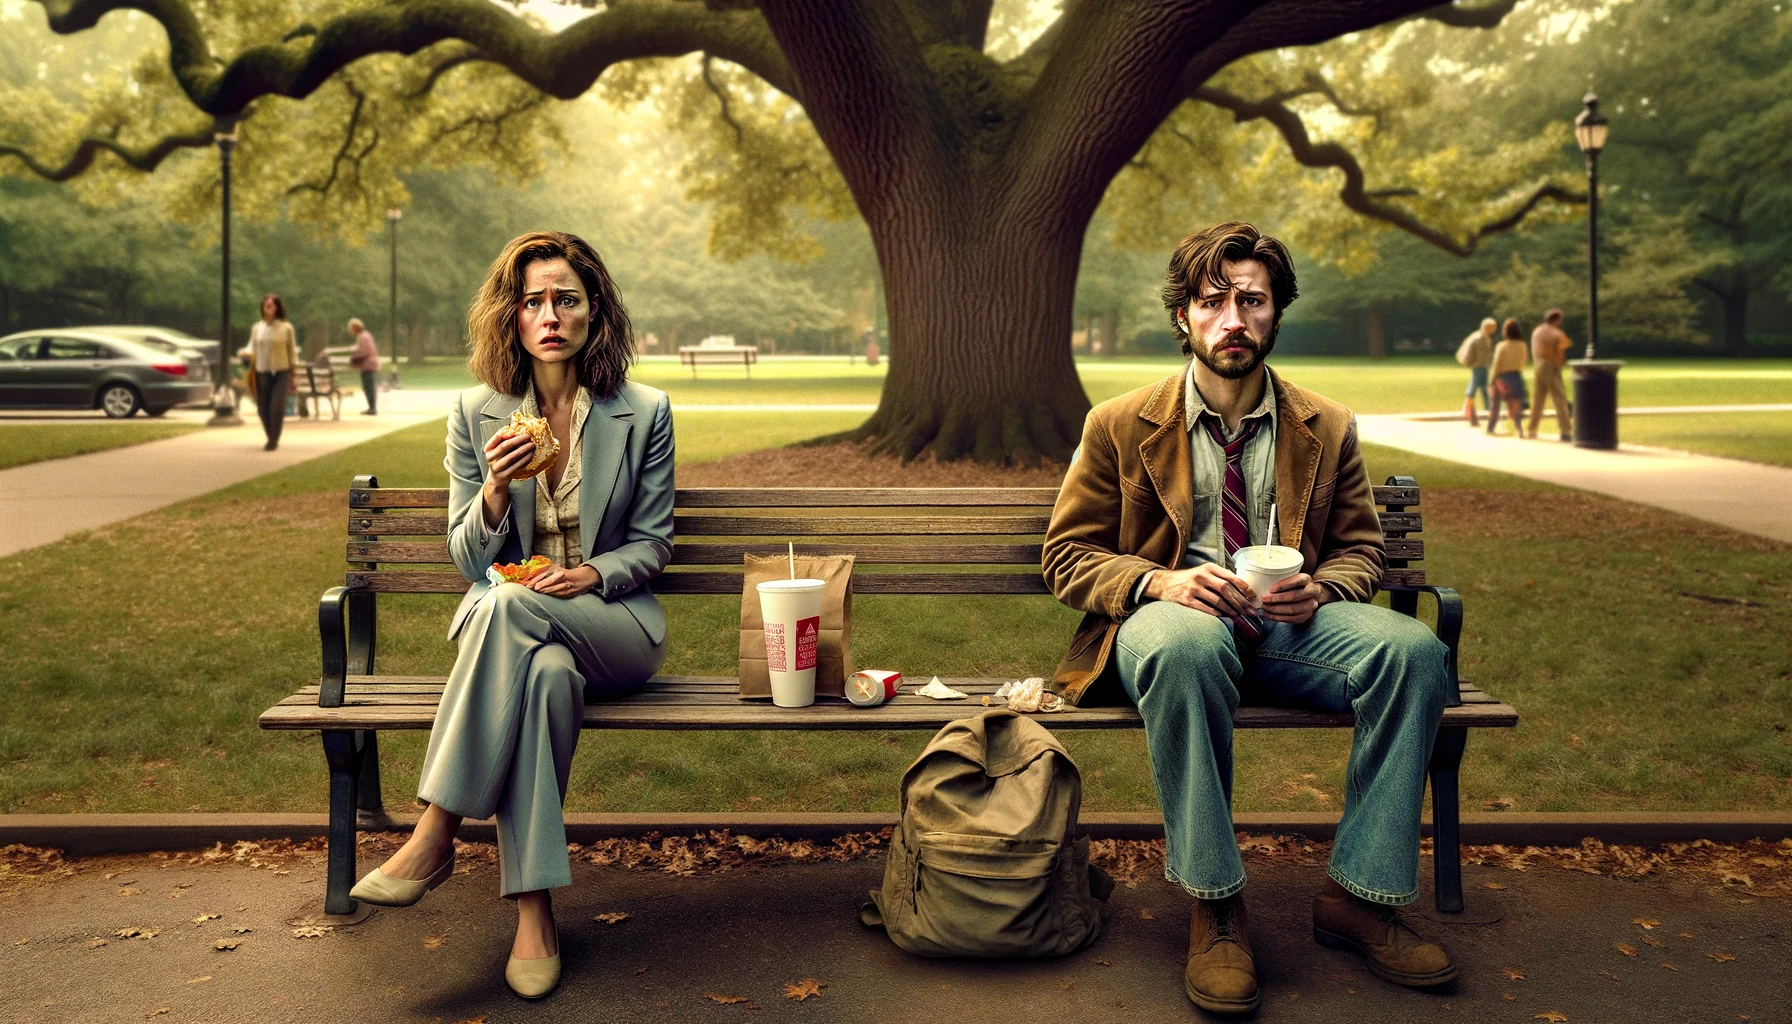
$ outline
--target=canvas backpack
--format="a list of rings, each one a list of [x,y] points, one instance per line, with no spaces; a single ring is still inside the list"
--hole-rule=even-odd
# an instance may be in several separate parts
[[[1080,773],[1059,741],[1043,725],[1011,711],[995,710],[951,723],[940,730],[905,774],[901,787],[901,820],[892,837],[882,888],[873,892],[861,915],[866,925],[882,925],[891,939],[907,952],[932,957],[1016,958],[1066,955],[1088,946],[1100,936],[1104,923],[1101,903],[1112,892],[1113,880],[1088,862],[1088,839],[1076,837],[1081,791]]]
[[[1472,367],[1475,361],[1473,355],[1475,344],[1483,336],[1478,332],[1470,335],[1459,345],[1455,357],[1457,362],[1464,367]]]

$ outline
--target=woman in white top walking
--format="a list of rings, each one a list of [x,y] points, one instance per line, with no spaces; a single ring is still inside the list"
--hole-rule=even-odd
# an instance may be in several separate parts
[[[291,381],[291,374],[298,361],[295,331],[286,318],[283,302],[277,294],[267,293],[261,301],[261,318],[251,329],[251,352],[256,388],[257,408],[267,439],[264,450],[273,450],[277,448],[284,421],[286,401]]]

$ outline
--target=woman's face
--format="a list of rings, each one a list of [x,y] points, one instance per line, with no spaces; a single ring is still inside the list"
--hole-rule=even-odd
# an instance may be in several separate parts
[[[274,300],[270,297],[262,300],[261,311],[263,319],[269,321],[273,321],[276,316],[276,305]]]
[[[562,258],[532,262],[524,269],[525,279],[517,316],[518,335],[526,351],[536,360],[543,362],[559,362],[572,359],[586,344],[590,333],[591,310],[588,296],[581,280],[568,261]]]

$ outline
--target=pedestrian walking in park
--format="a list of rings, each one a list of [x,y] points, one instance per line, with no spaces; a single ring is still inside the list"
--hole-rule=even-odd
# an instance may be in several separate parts
[[[1484,407],[1491,412],[1491,400],[1489,392],[1489,369],[1492,360],[1493,340],[1498,332],[1499,324],[1492,318],[1485,318],[1478,330],[1470,334],[1460,345],[1456,354],[1457,363],[1471,370],[1470,382],[1465,393],[1464,418],[1473,426],[1478,426],[1474,400],[1478,391]]]
[[[1494,350],[1490,367],[1493,393],[1493,403],[1489,411],[1488,434],[1495,434],[1501,407],[1503,403],[1509,412],[1516,436],[1524,437],[1522,412],[1528,400],[1523,375],[1527,351],[1519,323],[1515,318],[1508,318],[1503,325],[1503,338]]]
[[[510,988],[526,998],[544,997],[559,981],[561,960],[548,890],[572,883],[562,807],[586,701],[636,691],[659,669],[666,654],[666,615],[647,585],[669,562],[673,534],[674,438],[667,394],[625,379],[633,348],[629,319],[601,257],[582,238],[542,230],[513,239],[494,263],[469,312],[470,370],[483,384],[459,394],[449,410],[446,467],[450,475],[449,552],[471,587],[455,613],[449,633],[460,646],[432,729],[418,794],[428,806],[407,844],[353,887],[353,898],[384,906],[412,905],[454,873],[454,836],[463,818],[497,817],[502,896],[517,900],[518,923],[505,976]],[[520,562],[542,555],[550,566],[521,582],[492,583],[493,564]],[[525,432],[506,431],[520,413],[525,422],[539,416],[553,432],[545,451]]]
[[[1535,394],[1529,422],[1530,436],[1537,437],[1546,397],[1553,403],[1562,442],[1572,441],[1570,424],[1571,408],[1563,383],[1562,372],[1572,340],[1559,326],[1564,313],[1559,309],[1550,309],[1531,334],[1531,353],[1534,364],[1533,377]]]
[[[1446,647],[1418,620],[1370,603],[1385,565],[1383,541],[1352,413],[1341,405],[1287,382],[1266,367],[1284,311],[1298,292],[1288,249],[1247,224],[1232,222],[1188,236],[1171,257],[1163,297],[1190,363],[1171,377],[1098,405],[1087,417],[1079,453],[1068,469],[1044,539],[1042,569],[1055,596],[1085,617],[1054,677],[1054,688],[1072,703],[1129,700],[1140,710],[1166,835],[1166,876],[1194,897],[1184,987],[1194,1004],[1217,1013],[1249,1013],[1259,1002],[1256,962],[1242,892],[1247,879],[1232,832],[1233,711],[1244,701],[1312,707],[1356,716],[1344,813],[1321,892],[1313,899],[1313,935],[1322,945],[1356,952],[1381,978],[1418,988],[1441,985],[1457,975],[1448,953],[1418,935],[1394,910],[1417,896],[1421,807],[1433,741],[1445,707],[1459,702]],[[1228,565],[1241,547],[1277,542],[1297,548],[1301,570],[1260,595]]]
[[[348,320],[347,329],[353,339],[353,347],[348,364],[359,371],[367,405],[363,415],[377,415],[378,373],[380,364],[377,346],[373,337],[361,319],[355,317]]]
[[[293,370],[298,364],[296,333],[287,318],[283,302],[277,294],[267,293],[261,300],[261,319],[252,326],[250,341],[252,366],[255,376],[257,409],[266,437],[264,449],[270,451],[277,449],[283,426]]]

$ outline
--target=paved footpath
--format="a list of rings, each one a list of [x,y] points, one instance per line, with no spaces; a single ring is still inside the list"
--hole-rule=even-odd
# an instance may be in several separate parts
[[[1445,421],[1389,415],[1359,416],[1361,439],[1429,456],[1592,491],[1665,509],[1779,541],[1792,543],[1792,469],[1652,447],[1623,445],[1616,451],[1585,449],[1555,440],[1520,440],[1505,432],[1493,437],[1456,419]]]
[[[349,447],[399,429],[445,416],[452,391],[400,391],[382,394],[379,416],[361,416],[358,395],[345,401],[341,420],[287,417],[278,450],[263,451],[265,437],[250,402],[245,400],[243,426],[212,428],[162,440],[0,470],[0,557],[56,541],[78,531],[93,529]],[[205,421],[210,412],[179,410],[168,414],[171,420]],[[107,421],[73,416],[29,421],[65,423]],[[12,417],[0,422],[24,422]]]
[[[505,989],[501,975],[515,918],[490,863],[474,862],[412,909],[376,910],[361,923],[305,938],[293,934],[319,912],[322,857],[314,854],[277,872],[240,863],[192,866],[142,855],[78,861],[71,877],[29,884],[0,900],[0,1020],[43,1024],[140,1021],[641,1022],[729,1021],[972,1022],[1201,1021],[1181,990],[1189,900],[1160,876],[1115,891],[1107,934],[1091,949],[1065,958],[1024,962],[930,960],[909,956],[857,921],[856,908],[882,876],[881,856],[843,864],[765,865],[694,877],[575,863],[571,888],[555,890],[564,968],[562,987],[540,1003],[525,1003]],[[1350,954],[1320,948],[1310,937],[1310,900],[1320,869],[1253,859],[1247,898],[1264,997],[1261,1022],[1554,1021],[1578,1024],[1785,1022],[1792,1003],[1792,917],[1784,900],[1748,897],[1674,873],[1627,881],[1557,869],[1464,866],[1468,912],[1439,916],[1423,901],[1410,908],[1417,927],[1452,950],[1462,973],[1452,988],[1427,994],[1383,983]],[[783,990],[808,978],[819,982],[818,997],[794,1001]],[[628,915],[616,925],[593,920],[610,912]]]

